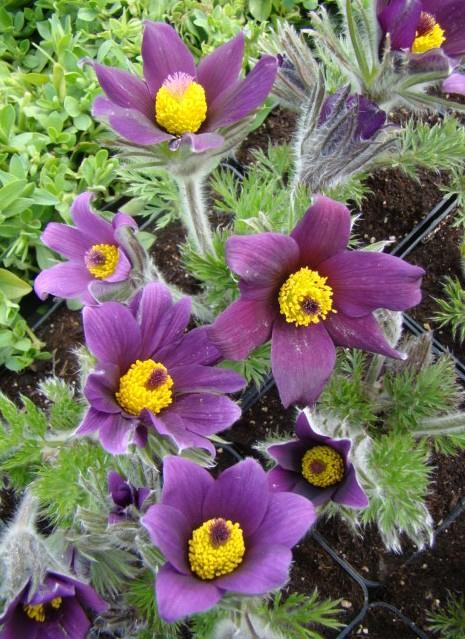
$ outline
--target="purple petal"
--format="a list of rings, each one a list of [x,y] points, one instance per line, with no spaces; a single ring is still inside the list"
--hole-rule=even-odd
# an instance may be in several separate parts
[[[121,212],[115,214],[112,220],[112,226],[114,230],[116,230],[123,226],[129,226],[136,231],[138,230],[138,225],[136,221],[130,216]]]
[[[325,321],[324,326],[336,345],[352,348],[357,348],[381,354],[391,358],[402,359],[402,354],[391,347],[377,322],[372,314],[367,315],[363,317],[354,318],[346,316],[341,310],[337,313],[331,313]]]
[[[110,471],[107,475],[107,481],[109,492],[114,503],[124,508],[130,505],[133,501],[132,492],[128,482],[123,479],[116,471]]]
[[[312,485],[301,476],[293,488],[293,492],[309,500],[316,508],[327,503],[332,499],[334,494],[337,489],[337,486],[331,486],[326,488],[322,488]]]
[[[170,374],[174,382],[174,387],[176,394],[195,393],[203,392],[203,391],[232,393],[243,389],[246,385],[246,380],[239,374],[231,370],[204,366],[194,364],[192,365],[169,368]]]
[[[118,259],[115,270],[110,276],[105,279],[105,282],[115,283],[125,281],[127,280],[132,269],[132,265],[125,254],[121,248],[118,248]]]
[[[69,599],[63,601],[60,611],[59,625],[63,628],[64,633],[55,637],[47,631],[46,637],[52,639],[59,639],[69,637],[83,638],[87,636],[88,631],[92,625],[88,618],[79,604],[76,599]]]
[[[0,632],[0,639],[37,639],[37,634],[39,631],[39,624],[29,619],[19,607],[17,606],[3,628]]]
[[[136,424],[136,420],[129,420],[120,415],[108,415],[106,419],[102,420],[99,431],[99,437],[102,445],[105,450],[114,455],[123,454],[127,453],[128,446],[133,435]]]
[[[295,270],[299,257],[299,247],[292,238],[282,234],[272,232],[246,236],[233,236],[228,239],[226,245],[226,261],[231,270],[241,277],[241,282],[247,283],[249,293],[243,294],[243,298],[256,299],[265,299],[269,297],[269,291],[281,285],[289,273]],[[265,289],[263,293],[254,289]]]
[[[154,100],[159,89],[168,76],[180,72],[185,73],[195,78],[196,73],[194,60],[189,50],[174,29],[166,23],[148,21],[144,22],[144,31],[142,45],[143,73]]]
[[[167,332],[170,326],[173,306],[171,295],[168,288],[164,284],[158,283],[151,283],[143,288],[137,310],[137,320],[140,326],[142,342],[141,358],[145,359],[151,357],[156,350],[162,346]]]
[[[445,32],[445,42],[440,46],[448,55],[454,57],[462,57],[465,53],[465,39],[464,35],[465,27],[465,16],[463,0],[422,0],[423,10],[433,15],[438,23]]]
[[[181,511],[168,505],[161,504],[157,504],[150,507],[140,522],[148,531],[153,544],[160,549],[166,559],[179,571],[185,574],[190,574],[190,569],[187,561],[188,547],[188,543],[193,531],[189,521]]]
[[[392,0],[378,15],[379,22],[384,33],[390,33],[392,48],[396,50],[403,49],[410,49],[416,36],[416,32],[422,9],[422,0]]]
[[[86,60],[86,63],[93,67],[101,87],[105,92],[108,98],[115,104],[124,108],[136,109],[142,113],[149,119],[153,120],[155,116],[155,105],[153,97],[150,94],[146,83],[134,75],[118,68],[104,66],[92,60]]]
[[[199,82],[205,90],[208,105],[212,104],[217,97],[224,91],[235,84],[238,79],[241,69],[244,52],[244,33],[241,32],[231,40],[219,47],[203,59],[200,63],[197,70],[197,78]]]
[[[342,484],[337,489],[332,498],[335,502],[354,508],[364,508],[368,506],[369,502],[367,495],[363,490],[358,481],[354,467],[350,466]]]
[[[201,129],[211,131],[234,123],[244,118],[251,113],[264,102],[271,90],[277,73],[277,59],[271,56],[263,56],[244,80],[236,82],[232,88],[224,90],[208,107],[207,118]]]
[[[320,262],[344,250],[349,242],[351,226],[351,218],[348,208],[342,204],[324,196],[316,196],[313,204],[299,223],[294,229],[291,236],[298,244],[300,251],[300,262],[302,266],[317,267]]]
[[[273,325],[272,346],[272,370],[282,403],[286,408],[291,404],[298,403],[311,405],[318,399],[333,370],[336,357],[335,345],[324,327],[323,323],[312,324],[307,327],[297,327],[280,318]]]
[[[277,463],[283,469],[296,472],[300,472],[302,459],[309,447],[307,443],[299,440],[293,440],[285,443],[273,445],[267,448],[267,452]]]
[[[112,363],[119,366],[121,373],[125,372],[129,367],[133,363],[139,358],[141,346],[141,336],[139,326],[128,308],[117,302],[106,302],[99,307],[85,308],[83,312],[83,321],[86,344],[90,351],[100,360],[106,363]]]
[[[366,315],[376,309],[383,308],[400,311],[405,310],[419,303],[421,299],[421,279],[425,271],[419,267],[411,265],[401,259],[388,254],[359,251],[346,251],[327,260],[319,265],[319,274],[328,276],[328,283],[333,290],[334,307],[350,317],[358,317]]]
[[[442,84],[441,90],[446,93],[452,93],[456,94],[465,95],[465,75],[458,73],[452,73]]]
[[[297,483],[298,483],[301,477],[298,473],[284,469],[279,466],[277,466],[268,472],[268,481],[270,489],[275,492],[293,492]]]
[[[103,420],[108,418],[110,416],[108,414],[98,411],[91,407],[86,413],[82,421],[75,432],[75,436],[81,436],[88,435],[97,431],[98,431]]]
[[[223,136],[216,133],[211,133],[208,132],[204,133],[187,133],[183,135],[178,146],[172,150],[177,150],[181,145],[186,144],[188,145],[193,153],[201,153],[208,150],[221,148],[225,144],[225,139]]]
[[[212,342],[221,352],[224,358],[239,360],[245,359],[251,351],[268,340],[271,334],[272,325],[277,311],[266,302],[260,301],[239,299],[233,303],[217,317],[216,321],[209,329],[208,335]]]
[[[41,241],[48,247],[54,251],[70,259],[83,260],[86,252],[90,248],[91,244],[78,229],[64,224],[52,222],[48,224],[41,236]]]
[[[101,614],[108,609],[108,605],[96,592],[91,586],[73,579],[73,583],[75,587],[78,599],[83,606],[93,611],[94,613]]]
[[[182,336],[175,346],[171,344],[166,347],[158,351],[158,355],[168,369],[180,366],[193,364],[208,365],[213,365],[218,363],[222,358],[220,352],[217,347],[213,344],[208,336],[209,327],[204,326],[195,328]]]
[[[92,115],[99,119],[107,119],[109,124],[117,133],[130,142],[139,145],[155,145],[167,141],[172,140],[173,136],[163,131],[138,110],[125,108],[119,106],[102,96],[98,96],[94,101],[92,109]]]
[[[93,278],[82,262],[73,261],[58,264],[39,273],[34,282],[34,288],[35,292],[40,299],[45,299],[48,294],[65,299],[72,299],[81,297],[83,293],[87,292],[87,287],[89,283]]]
[[[91,192],[84,192],[75,198],[71,207],[70,213],[73,220],[79,230],[91,245],[101,243],[114,245],[115,243],[113,230],[111,224],[102,218],[90,208],[90,203],[94,196]]]
[[[214,480],[208,471],[189,460],[174,456],[169,456],[164,458],[163,469],[163,487],[161,503],[175,508],[184,514],[191,525],[193,530],[203,522],[202,515],[203,502],[208,491],[214,484]]]
[[[214,607],[222,597],[221,591],[212,583],[198,579],[190,575],[179,574],[170,564],[165,564],[158,572],[155,585],[158,611],[162,620],[168,623],[172,623],[192,614],[206,611]]]
[[[32,605],[36,605],[50,602],[53,599],[57,597],[67,598],[75,596],[75,588],[72,580],[64,578],[56,578],[49,573],[32,597],[28,598],[27,602]]]
[[[272,495],[270,501],[268,510],[259,528],[248,541],[249,545],[264,544],[275,544],[292,547],[305,535],[316,520],[316,514],[313,505],[303,497],[287,492],[281,492]]]
[[[153,426],[158,433],[171,439],[180,451],[190,448],[202,448],[208,451],[214,457],[216,453],[215,448],[211,442],[203,436],[188,430],[187,425],[182,418],[174,411],[165,410],[158,416],[147,411],[150,420]]]
[[[153,317],[143,311],[144,307],[140,306],[139,311],[140,322],[145,341],[145,352],[149,353],[157,359],[162,359],[162,355],[169,354],[172,349],[176,349],[190,320],[191,308],[191,298],[185,297],[169,308],[163,306],[163,301],[158,301],[161,307],[155,306],[154,302],[151,306],[159,319],[158,325],[154,326]]]
[[[307,415],[306,411],[301,411],[298,415],[295,426],[295,431],[298,438],[302,441],[309,445],[311,445],[316,442],[317,443],[321,443],[326,442],[329,438],[319,433],[313,428],[311,423]]]
[[[215,580],[215,584],[222,589],[248,595],[261,595],[283,586],[288,579],[290,566],[292,559],[292,554],[290,549],[281,545],[272,545],[262,544],[247,549],[243,563],[231,573]]]
[[[223,471],[206,495],[203,507],[203,521],[220,517],[239,523],[246,536],[252,535],[260,525],[267,510],[270,498],[266,473],[257,461],[249,458]]]
[[[121,408],[116,401],[115,394],[119,386],[120,372],[117,366],[110,364],[105,364],[100,366],[98,370],[92,373],[88,376],[84,390],[84,395],[93,408],[104,413],[121,413]]]
[[[165,410],[161,416],[164,419],[167,414],[175,414],[181,417],[184,423],[186,428],[193,432],[204,436],[214,434],[228,428],[241,417],[241,410],[239,406],[227,397],[208,393],[200,393],[198,394],[190,394],[177,397],[172,407]]]

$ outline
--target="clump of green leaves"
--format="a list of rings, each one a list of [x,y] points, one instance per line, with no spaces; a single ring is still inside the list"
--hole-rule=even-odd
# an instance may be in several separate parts
[[[446,276],[444,279],[443,294],[442,298],[435,298],[435,302],[439,305],[439,309],[434,315],[433,320],[438,323],[439,327],[448,326],[452,333],[453,337],[461,342],[465,341],[465,292],[460,281],[457,277]]]
[[[436,611],[429,613],[428,617],[429,629],[437,634],[442,639],[458,639],[465,636],[465,600],[463,596],[450,595],[446,606]]]

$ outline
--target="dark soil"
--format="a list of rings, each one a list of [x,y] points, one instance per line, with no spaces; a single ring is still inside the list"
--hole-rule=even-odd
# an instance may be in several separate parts
[[[432,235],[428,236],[407,258],[409,262],[423,267],[426,272],[423,282],[423,299],[420,305],[409,312],[427,331],[433,329],[438,340],[459,358],[465,361],[465,345],[460,343],[459,339],[454,339],[449,327],[439,328],[438,322],[434,321],[434,316],[440,309],[434,298],[444,298],[443,285],[445,276],[458,277],[465,286],[465,282],[460,267],[460,254],[459,245],[463,238],[463,231],[453,226],[453,219],[450,215]]]

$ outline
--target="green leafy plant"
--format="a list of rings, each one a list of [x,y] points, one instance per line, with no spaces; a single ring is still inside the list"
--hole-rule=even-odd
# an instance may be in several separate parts
[[[448,600],[446,605],[438,610],[429,613],[428,617],[429,629],[438,635],[442,639],[457,639],[465,635],[465,601],[463,596],[451,595]]]
[[[460,281],[457,277],[446,276],[444,279],[443,292],[443,297],[434,299],[440,309],[434,315],[433,320],[438,323],[440,327],[448,326],[452,333],[453,337],[461,342],[465,341],[465,292]]]

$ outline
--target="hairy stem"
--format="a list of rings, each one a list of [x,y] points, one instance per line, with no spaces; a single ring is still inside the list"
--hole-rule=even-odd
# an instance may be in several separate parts
[[[250,635],[252,639],[261,639],[255,630],[249,614],[247,610],[244,613],[244,617],[247,627],[250,632]]]
[[[177,177],[177,181],[181,197],[183,221],[186,227],[189,238],[193,245],[202,255],[213,250],[212,232],[208,218],[207,211],[202,197],[203,183],[203,177],[183,177]]]

